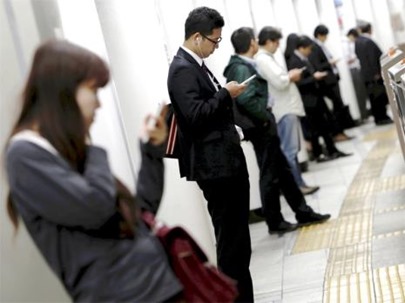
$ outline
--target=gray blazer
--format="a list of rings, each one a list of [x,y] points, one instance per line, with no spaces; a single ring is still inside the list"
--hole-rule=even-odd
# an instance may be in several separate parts
[[[72,170],[68,163],[59,156],[32,142],[20,140],[10,143],[7,150],[6,163],[11,194],[15,205],[36,245],[49,265],[61,281],[74,301],[87,302],[162,302],[181,291],[182,287],[170,269],[166,256],[159,242],[141,222],[137,228],[136,239],[122,239],[118,237],[118,216],[115,197],[116,193],[114,180],[108,164],[106,153],[103,149],[89,145],[85,170],[83,176]],[[145,150],[139,180],[147,179],[152,188],[148,188],[145,184],[140,187],[144,197],[153,189],[153,175],[163,171],[161,161]],[[148,207],[157,207],[158,203],[152,201]],[[161,192],[156,195],[152,200],[160,200]]]

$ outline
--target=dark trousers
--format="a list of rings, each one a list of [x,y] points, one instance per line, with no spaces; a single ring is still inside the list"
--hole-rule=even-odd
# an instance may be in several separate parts
[[[279,223],[284,220],[281,210],[280,192],[282,193],[289,205],[295,213],[304,213],[312,210],[307,205],[303,195],[298,186],[295,180],[290,167],[284,154],[281,149],[280,142],[277,131],[277,126],[273,114],[271,118],[269,125],[249,131],[246,139],[252,142],[260,172],[260,192],[263,211],[269,228],[276,228]]]
[[[231,177],[196,181],[203,192],[205,198],[208,202],[208,209],[214,227],[217,245],[217,257],[218,267],[227,275],[237,281],[239,296],[235,302],[254,302],[252,279],[249,268],[251,255],[251,243],[248,223],[249,217],[249,181],[246,167],[242,169],[239,175]]]
[[[365,120],[366,119],[368,118],[369,114],[367,110],[367,94],[363,79],[359,68],[353,68],[351,69],[350,69],[352,80],[356,95],[356,97],[360,113],[361,119]]]
[[[384,83],[383,85],[383,80],[379,80],[371,82],[366,82],[366,89],[370,100],[371,110],[373,116],[376,123],[389,118],[386,113],[386,106],[389,102],[388,97],[386,93]]]
[[[315,158],[319,157],[322,153],[322,148],[319,142],[319,138],[322,137],[325,143],[328,153],[331,154],[335,153],[337,150],[332,137],[330,127],[327,118],[327,108],[325,102],[320,96],[315,106],[305,106],[306,118],[308,123],[307,124],[311,134],[311,139],[312,151]]]
[[[340,120],[341,114],[344,109],[344,105],[339,88],[338,83],[334,84],[328,85],[323,85],[321,88],[322,95],[326,97],[332,101],[333,108],[331,112],[327,106],[326,108],[327,112],[326,113],[332,134],[333,135],[339,134],[343,132],[344,128],[344,122]]]

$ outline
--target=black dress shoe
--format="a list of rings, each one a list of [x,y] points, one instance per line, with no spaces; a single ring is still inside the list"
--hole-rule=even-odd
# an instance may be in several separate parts
[[[299,227],[305,226],[313,224],[321,223],[327,221],[332,216],[329,214],[321,214],[314,212],[308,212],[310,213],[297,214],[296,217],[298,224]]]
[[[378,125],[385,125],[393,123],[393,120],[390,118],[385,118],[387,119],[382,119],[375,122],[377,126]]]
[[[330,156],[335,159],[338,158],[346,157],[354,155],[351,153],[345,153],[341,151],[337,151],[335,152]]]
[[[334,158],[335,160],[335,158],[331,156],[327,156],[323,154],[319,155],[317,158],[316,156],[316,161],[317,163],[321,163],[333,160]]]
[[[282,221],[277,225],[269,227],[268,232],[269,230],[269,234],[282,234],[296,230],[298,227],[298,225],[297,224],[293,224],[287,221]]]
[[[300,186],[300,191],[301,191],[303,195],[309,195],[314,193],[319,190],[320,187],[318,186]]]

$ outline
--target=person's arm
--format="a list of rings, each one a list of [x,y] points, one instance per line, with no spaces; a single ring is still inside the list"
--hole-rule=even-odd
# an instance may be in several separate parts
[[[165,116],[167,113],[167,107],[156,117],[146,117],[142,130],[143,136],[149,138],[148,142],[140,141],[141,157],[141,165],[138,174],[136,186],[136,196],[141,208],[156,214],[159,208],[164,188],[164,164],[163,159],[165,152],[167,133],[167,126],[165,120]],[[148,127],[148,119],[152,119],[156,122],[152,127]]]
[[[315,77],[308,71],[308,67],[302,72],[301,79],[298,81],[294,83],[299,87],[305,87],[309,85],[313,85],[316,81]],[[288,60],[287,65],[288,70],[297,69],[301,69],[307,66],[300,60],[296,57],[294,56]]]
[[[270,56],[266,54],[259,54],[255,59],[257,64],[258,70],[261,76],[274,87],[278,90],[283,90],[287,88],[290,82],[289,74],[285,71],[283,69],[276,61],[275,63],[275,59]]]
[[[212,125],[222,121],[224,113],[232,110],[233,101],[227,89],[222,88],[210,97],[206,97],[209,93],[208,88],[204,87],[206,84],[203,79],[198,73],[197,67],[184,64],[183,65],[177,66],[172,70],[169,73],[168,85],[170,97],[186,120],[191,130],[199,131],[202,128],[207,125]]]
[[[240,95],[236,99],[237,104],[244,109],[244,112],[248,114],[248,116],[258,123],[262,124],[268,121],[268,118],[265,110],[266,110],[267,99],[265,100],[260,100],[260,98],[268,98],[265,96],[258,95],[256,83],[257,79],[253,79],[247,86],[246,90]],[[235,72],[231,73],[227,76],[227,81],[236,81],[240,83],[254,74],[246,65],[241,65],[235,69]]]
[[[13,200],[22,204],[17,204],[17,208],[29,209],[33,213],[53,223],[69,227],[79,227],[87,229],[96,229],[100,227],[111,217],[116,213],[116,193],[115,184],[109,166],[106,153],[103,149],[93,146],[89,146],[87,152],[87,159],[84,172],[82,175],[72,169],[67,162],[30,142],[22,141],[12,142],[7,153],[7,171]]]
[[[142,143],[141,141],[140,145],[142,157],[136,187],[136,195],[141,207],[142,208],[156,214],[160,204],[164,188],[164,164],[163,159],[165,148],[164,144],[156,146],[149,143]]]

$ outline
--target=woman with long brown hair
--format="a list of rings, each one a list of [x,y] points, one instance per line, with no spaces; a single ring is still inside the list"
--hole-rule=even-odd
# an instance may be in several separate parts
[[[117,190],[116,181],[110,169],[105,150],[91,144],[88,135],[96,110],[100,105],[97,95],[98,88],[105,86],[109,79],[109,69],[102,59],[86,49],[63,40],[51,40],[41,45],[36,51],[23,94],[22,110],[6,147],[6,166],[9,185],[8,211],[11,219],[17,229],[20,216],[35,243],[51,268],[61,281],[74,301],[99,302],[162,302],[167,301],[181,292],[182,287],[171,270],[161,245],[140,220],[130,227],[136,229],[135,235],[122,233],[123,218],[117,207]],[[143,156],[138,185],[141,206],[156,212],[163,188],[163,153],[162,144],[166,138],[166,127],[162,117],[156,117],[156,126],[151,129],[146,126],[149,122],[145,119],[145,127],[149,142],[142,145]],[[148,191],[153,198],[148,201]]]

